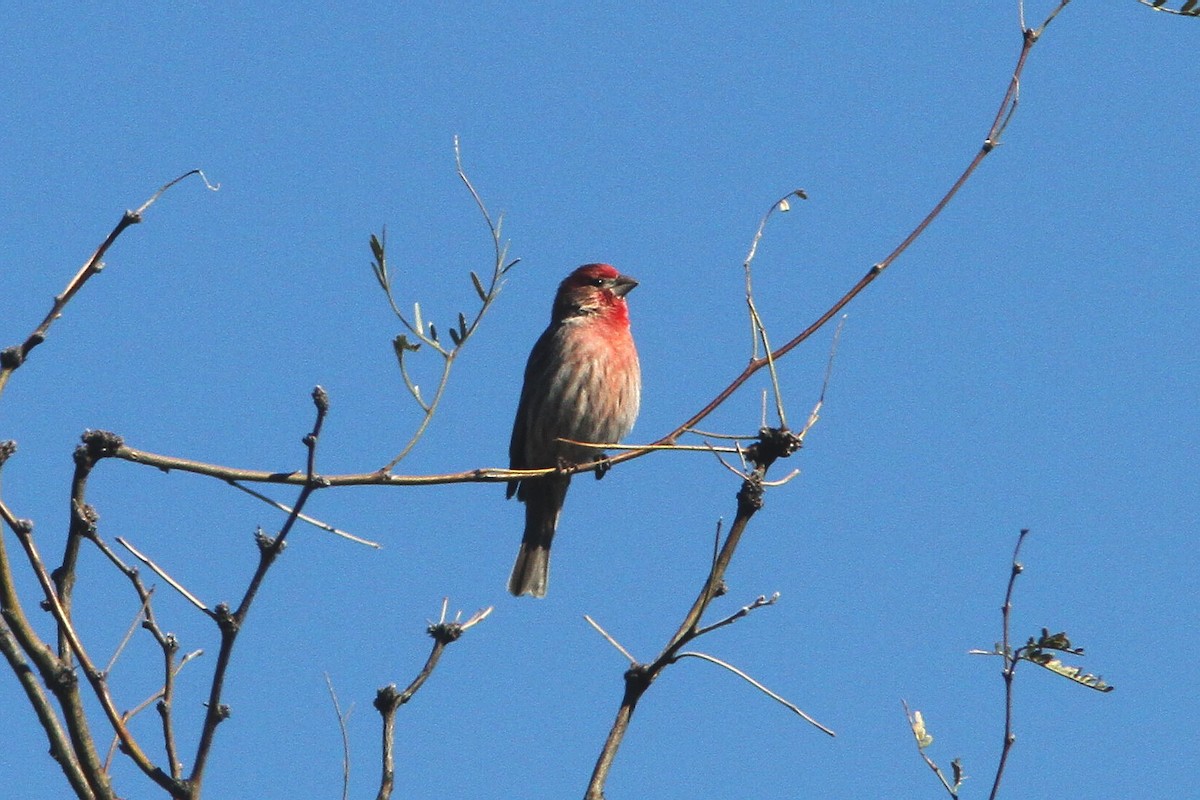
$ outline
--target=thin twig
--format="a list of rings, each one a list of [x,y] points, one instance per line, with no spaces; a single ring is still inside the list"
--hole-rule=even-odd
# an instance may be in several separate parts
[[[744,680],[768,696],[784,706],[821,731],[832,737],[836,736],[835,732],[817,721],[797,706],[770,689],[741,670],[722,660],[704,653],[691,651],[677,653],[676,660],[686,657],[693,657],[713,663],[726,669]]]
[[[585,614],[584,619],[599,633],[633,665],[637,663],[636,659],[613,637],[593,619],[589,615]]]
[[[152,595],[152,590],[142,600],[141,605],[122,639],[115,650],[104,670],[106,674],[111,672],[124,649],[132,637],[134,633],[141,625]]]
[[[738,448],[730,447],[718,447],[707,444],[697,445],[663,444],[628,444],[583,442],[564,437],[557,437],[555,441],[562,442],[585,448],[599,450],[636,451],[679,451],[736,453]],[[756,438],[750,437],[726,436],[727,439]]]
[[[778,601],[780,594],[776,592],[769,598],[762,594],[752,602],[725,618],[709,625],[697,629],[696,636],[700,636],[733,623],[743,618],[753,611],[763,607],[774,605]]]
[[[758,358],[758,343],[762,342],[770,375],[780,427],[786,429],[787,424],[781,391],[766,327],[762,320],[754,300],[751,265],[769,219],[775,211],[784,212],[790,210],[790,198],[808,199],[806,193],[801,189],[797,189],[775,202],[762,218],[754,236],[743,266],[745,277],[745,299],[748,309],[751,326],[752,342],[751,360]],[[765,419],[762,426],[766,426]]]
[[[724,434],[695,428],[691,428],[685,432],[693,434],[706,438],[724,439],[733,440],[748,440],[752,441],[758,437],[758,433],[745,435],[731,434]]]
[[[331,679],[327,671],[324,675],[328,690],[337,718],[342,742],[343,756],[343,783],[342,796],[343,800],[347,800],[349,794],[350,772],[350,747],[347,726],[347,722],[350,711],[343,713]]]
[[[1029,533],[1029,529],[1021,529],[1013,552],[1009,579],[1002,608],[1002,635],[1001,650],[1004,660],[1004,668],[1002,672],[1005,688],[1004,734],[1001,755],[998,763],[997,770],[989,796],[989,800],[993,800],[997,797],[1010,752],[1016,739],[1013,729],[1013,693],[1015,669],[1019,660],[1012,651],[1010,634],[1011,624],[1012,598],[1017,577],[1022,573],[1024,568],[1019,559],[1019,554],[1025,540]]]
[[[383,548],[380,543],[356,536],[313,517],[305,514],[299,514],[298,519],[322,530],[353,542],[377,549]],[[293,509],[286,505],[235,481],[229,481],[230,485],[282,511],[286,514],[291,514]]]
[[[114,539],[136,558],[148,567],[165,582],[185,599],[201,611],[211,615],[211,611],[205,604],[173,578],[162,568],[122,537],[118,536]]]
[[[397,337],[394,345],[403,381],[421,409],[422,418],[416,429],[400,452],[378,471],[388,473],[409,454],[424,435],[444,395],[455,360],[466,343],[477,330],[500,292],[504,276],[519,260],[508,261],[508,246],[502,236],[502,216],[494,220],[466,172],[463,165],[459,139],[454,136],[455,172],[470,194],[490,233],[494,254],[492,273],[486,286],[474,271],[469,274],[480,304],[470,322],[463,313],[459,313],[457,324],[449,329],[453,347],[447,348],[440,342],[432,322],[426,324],[422,317],[419,303],[414,303],[412,318],[401,312],[394,297],[387,267],[385,240],[372,236],[371,245],[375,261],[373,269],[394,313],[411,334],[443,358],[442,369],[432,398],[427,401],[422,398],[419,387],[408,372],[405,354],[413,351],[420,345],[408,343],[406,337]]]

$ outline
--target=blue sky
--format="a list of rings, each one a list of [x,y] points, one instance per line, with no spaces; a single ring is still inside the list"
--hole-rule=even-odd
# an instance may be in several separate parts
[[[413,475],[503,465],[525,356],[547,319],[554,286],[576,264],[607,260],[642,281],[629,299],[644,372],[643,412],[631,440],[656,439],[691,414],[740,371],[749,354],[740,265],[760,217],[777,197],[802,186],[812,198],[773,220],[755,262],[759,306],[777,342],[803,328],[903,237],[958,175],[983,139],[1021,47],[1014,4],[687,5],[476,4],[202,6],[180,3],[92,11],[66,5],[10,10],[0,68],[4,83],[0,345],[19,342],[119,217],[172,177],[199,166],[221,190],[179,184],[125,235],[0,400],[0,435],[21,445],[3,472],[4,501],[35,522],[42,552],[60,552],[73,447],[84,428],[113,429],[135,447],[240,467],[300,469],[315,383],[332,395],[319,469],[331,473],[376,469],[399,450],[419,418],[398,377],[389,341],[399,330],[369,272],[368,235],[386,226],[400,296],[446,327],[474,298],[466,271],[490,266],[489,237],[454,172],[452,137],[460,136],[466,168],[522,261],[456,368],[447,400],[419,448],[397,469]],[[1017,530],[1031,527],[1016,601],[1015,634],[1066,629],[1117,691],[1101,696],[1027,666],[1017,675],[1017,743],[1005,782],[1006,796],[1159,797],[1196,782],[1197,522],[1198,289],[1196,24],[1124,2],[1071,4],[1032,52],[1017,115],[1002,144],[931,230],[850,308],[822,418],[793,463],[803,474],[769,495],[731,569],[725,611],[777,590],[782,598],[697,647],[738,665],[840,733],[830,741],[725,672],[696,660],[673,667],[643,700],[609,782],[609,798],[717,796],[936,797],[941,791],[918,759],[899,702],[924,711],[938,761],[965,760],[971,796],[984,795],[998,751],[1003,713],[999,663],[965,654],[999,639],[999,609]],[[310,513],[385,546],[378,552],[302,528],[271,575],[239,645],[208,786],[208,797],[339,796],[341,747],[323,673],[352,711],[353,796],[371,796],[378,781],[375,688],[412,678],[429,649],[422,628],[448,594],[454,608],[497,607],[491,618],[450,649],[436,675],[399,717],[398,792],[417,797],[578,797],[620,700],[623,659],[582,621],[589,613],[638,657],[650,659],[673,631],[703,578],[715,523],[733,516],[736,479],[707,455],[666,454],[623,464],[600,483],[578,480],[563,515],[547,601],[513,600],[503,590],[520,531],[521,508],[494,485],[319,492]],[[213,480],[104,462],[90,486],[105,537],[125,536],[211,604],[238,597],[253,566],[253,530],[282,522],[271,509]],[[0,783],[29,798],[62,797],[65,786],[10,677],[1,679]],[[207,651],[181,675],[184,753],[189,755],[217,640],[209,623],[162,585],[155,608],[186,649]],[[96,652],[109,653],[138,609],[129,589],[91,553],[82,566],[78,616]],[[780,369],[792,420],[802,419],[820,392],[830,330],[791,354]],[[112,673],[120,703],[131,707],[155,688],[157,655],[140,635]],[[757,428],[762,380],[729,401],[706,426],[739,433]],[[124,765],[117,784],[126,798],[154,796]],[[135,727],[152,744],[156,722],[149,713]]]

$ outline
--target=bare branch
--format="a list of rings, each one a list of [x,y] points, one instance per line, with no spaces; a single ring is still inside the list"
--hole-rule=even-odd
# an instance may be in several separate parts
[[[494,608],[489,607],[476,612],[465,622],[459,623],[457,613],[454,621],[446,622],[448,599],[444,597],[440,621],[429,625],[427,632],[434,640],[433,648],[423,668],[405,690],[399,691],[394,683],[377,691],[374,705],[381,715],[383,723],[382,752],[382,771],[377,800],[389,800],[393,791],[395,774],[394,749],[394,734],[396,714],[400,706],[408,702],[423,685],[433,672],[446,646],[455,641],[467,630],[487,618]]]
[[[1016,739],[1013,729],[1013,690],[1015,669],[1018,661],[1013,655],[1010,641],[1012,598],[1017,577],[1022,573],[1024,568],[1018,558],[1025,540],[1029,533],[1029,529],[1021,529],[1013,552],[1010,573],[1002,609],[1002,635],[1001,650],[1005,663],[1002,673],[1005,685],[1004,733],[1001,754],[988,800],[993,800],[997,797],[1010,752]]]
[[[743,618],[756,609],[773,605],[778,601],[780,594],[776,592],[769,598],[762,594],[752,602],[724,619],[696,630],[696,637],[701,636],[719,628],[723,627]]]
[[[307,452],[304,484],[291,512],[276,536],[270,538],[260,532],[256,538],[259,554],[259,563],[236,610],[232,610],[224,603],[218,605],[210,614],[220,630],[220,643],[203,723],[192,770],[187,782],[194,796],[199,794],[218,724],[229,716],[230,710],[222,701],[224,682],[238,635],[267,573],[285,547],[288,534],[293,528],[313,492],[330,485],[316,473],[316,454],[322,428],[329,409],[329,398],[322,386],[315,386],[311,395],[316,413],[313,429],[302,440]]]
[[[215,191],[220,187],[211,185],[200,170],[192,170],[166,183],[135,211],[126,211],[121,219],[88,259],[59,295],[55,297],[51,308],[43,320],[22,344],[6,348],[0,355],[0,394],[2,394],[12,373],[23,364],[31,351],[45,340],[51,326],[62,314],[65,307],[90,278],[101,272],[104,266],[102,259],[112,245],[127,228],[142,221],[142,216],[161,195],[176,184],[194,174],[200,175],[207,188]]]
[[[124,649],[127,645],[136,630],[140,627],[145,614],[148,607],[153,590],[152,590],[142,599],[142,603],[139,608],[125,634],[115,650],[104,670],[106,674],[111,672]]]

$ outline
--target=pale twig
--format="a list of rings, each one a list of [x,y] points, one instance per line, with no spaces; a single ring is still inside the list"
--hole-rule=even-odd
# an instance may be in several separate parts
[[[844,329],[845,322],[848,315],[843,314],[836,326],[831,344],[825,372],[819,397],[811,412],[807,421],[798,438],[802,441],[809,431],[819,419],[819,413],[824,403],[826,394],[831,380],[833,368],[841,335]]]
[[[637,663],[636,659],[613,637],[593,619],[589,615],[585,614],[584,619],[599,633],[633,665]]]
[[[131,719],[141,713],[152,704],[165,697],[166,691],[165,687],[157,690],[140,703],[121,715],[123,722],[127,724]],[[104,766],[106,771],[110,768],[112,760],[120,743],[119,737],[114,735],[109,747]],[[176,675],[183,666],[194,657],[201,655],[203,651],[198,650],[184,656],[174,671]]]
[[[756,609],[773,605],[779,600],[780,593],[776,592],[769,598],[762,594],[752,602],[725,618],[709,625],[697,629],[695,633],[697,637],[708,633],[719,628],[726,626],[746,616]]]
[[[342,796],[343,800],[347,800],[349,792],[350,774],[350,747],[347,726],[348,718],[354,707],[343,713],[331,679],[327,671],[324,675],[329,693],[337,718],[342,741],[343,757],[343,783]]]
[[[767,487],[778,487],[787,484],[801,473],[800,469],[796,468],[782,478],[770,481],[762,480],[762,486]]]
[[[211,614],[210,610],[206,605],[174,579],[152,560],[145,555],[123,538],[118,536],[114,539],[125,548],[140,561],[197,608],[206,614]]]
[[[382,545],[376,542],[356,536],[313,517],[303,513],[298,515],[298,519],[320,529],[350,541],[377,549],[381,549]],[[291,514],[293,510],[291,507],[241,484],[236,481],[229,481],[230,485],[282,511],[286,514]]]
[[[120,655],[132,637],[137,628],[141,626],[143,618],[149,605],[153,592],[153,588],[151,588],[142,600],[141,605],[134,617],[122,640],[119,643],[104,670],[105,674],[110,673],[115,665]]]
[[[797,706],[771,690],[753,678],[743,671],[732,665],[708,654],[692,651],[685,651],[677,654],[675,660],[687,657],[693,657],[713,663],[726,669],[744,680],[774,700],[778,702],[799,716],[813,726],[830,736],[836,736],[835,732],[817,721]]]
[[[721,535],[723,524],[723,519],[718,519],[715,530],[712,561],[710,565],[710,571],[715,569],[719,555],[721,540]]]
[[[737,440],[753,440],[758,437],[758,433],[747,435],[725,434],[702,430],[697,428],[689,428],[683,433],[690,433],[709,438]]]
[[[723,466],[732,473],[744,479],[746,478],[745,473],[729,464],[719,455],[719,451],[715,448],[710,448],[714,455],[721,464]],[[740,455],[741,455],[740,451],[735,451]]]
[[[590,449],[603,450],[632,451],[691,451],[737,453],[736,448],[724,447],[717,447],[710,445],[648,444],[635,445],[631,444],[625,445],[614,443],[597,443],[578,441],[563,437],[558,437],[554,440]],[[738,437],[728,436],[727,439],[750,438],[756,437]]]
[[[808,199],[803,189],[797,189],[776,201],[764,215],[760,222],[743,265],[745,276],[745,297],[750,317],[752,332],[752,360],[758,358],[758,343],[762,343],[774,393],[776,409],[781,427],[786,429],[787,425],[779,382],[772,349],[765,326],[758,311],[753,296],[751,264],[755,256],[769,219],[776,211],[783,212],[790,210],[789,200],[792,196],[802,199]]]

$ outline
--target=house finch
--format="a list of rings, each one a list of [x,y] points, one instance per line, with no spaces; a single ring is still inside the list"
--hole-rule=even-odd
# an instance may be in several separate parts
[[[631,334],[625,296],[638,282],[606,264],[587,264],[576,269],[560,285],[555,298],[550,324],[535,344],[528,359],[510,444],[510,468],[533,469],[583,463],[603,456],[597,450],[556,440],[598,443],[615,442],[630,432],[639,409],[641,379],[637,354]],[[506,495],[526,503],[524,536],[507,586],[512,595],[545,596],[548,581],[550,548],[571,476],[553,473],[543,477],[509,481]]]

